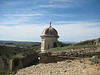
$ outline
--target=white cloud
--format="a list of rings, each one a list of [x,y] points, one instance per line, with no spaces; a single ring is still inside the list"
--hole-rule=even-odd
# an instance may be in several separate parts
[[[6,17],[2,18],[5,20],[1,20],[0,24],[3,25],[12,25],[21,24],[26,22],[30,22],[32,20],[41,18],[39,17],[43,15],[44,14],[36,13],[34,14],[9,14],[3,15]],[[1,17],[0,19],[2,19]]]
[[[39,13],[31,14],[33,13],[29,14],[8,14],[3,16],[17,16],[21,17],[26,16],[24,17],[30,16],[28,17],[33,16],[42,16],[44,14]]]
[[[63,22],[59,21],[59,22],[55,22],[55,24],[58,26],[56,26],[58,30],[61,37],[60,39],[62,40],[62,38],[65,42],[67,39],[67,41],[71,40],[69,41],[81,41],[89,39],[99,38],[100,36],[99,32],[100,34],[100,26],[97,25],[100,25],[100,22],[95,23],[91,22],[86,22],[78,21],[74,22],[76,21],[71,21],[67,22],[69,21],[65,22],[67,21],[61,21]],[[58,23],[59,25],[56,24]]]
[[[51,3],[56,2],[72,2],[77,0],[50,0]]]
[[[68,14],[51,14],[52,16],[63,17],[74,17],[78,15]],[[61,22],[61,21],[60,20],[60,22]]]
[[[99,24],[100,24],[100,23],[89,23],[91,22],[87,23],[85,22],[77,23],[79,22],[73,23],[73,21],[71,22],[74,24],[66,24],[52,25],[55,29],[57,29],[58,32],[60,37],[59,40],[64,41],[81,41],[89,39],[99,38],[100,36],[100,26],[98,27],[87,27],[90,26],[95,26]],[[22,40],[26,41],[24,40],[35,41],[41,41],[40,35],[42,34],[43,29],[44,29],[50,26],[48,26],[44,25],[46,26],[41,26],[37,24],[33,24],[29,25],[24,25],[12,26],[8,26],[0,25],[0,39],[3,40]],[[57,24],[56,22],[55,24]]]
[[[4,40],[9,39],[7,40],[34,40],[34,42],[36,38],[38,39],[35,41],[39,41],[37,40],[41,41],[39,39],[43,29],[43,27],[34,25],[26,25],[12,26],[2,26],[4,25],[0,26],[0,36],[1,34],[0,39]],[[33,38],[34,39],[32,39],[32,38]]]
[[[94,22],[82,21],[56,21],[55,24],[77,24],[81,26],[85,26],[83,27],[87,26],[91,26],[100,25],[100,22]]]
[[[38,6],[40,7],[47,8],[49,7],[50,8],[54,7],[52,8],[68,8],[78,6],[80,6],[81,1],[77,0],[47,0],[49,1],[46,0],[46,4],[42,4]]]
[[[0,22],[0,25],[16,25],[16,24],[28,21],[29,18],[27,17],[21,17],[16,19],[14,16],[12,19],[8,19],[4,20]],[[10,18],[12,16],[8,17]]]
[[[57,5],[59,4],[55,5],[53,4],[49,4],[47,5],[39,5],[39,7],[43,7],[48,8],[48,7],[52,8],[50,7],[57,8],[67,8],[73,6],[69,4],[65,5]]]

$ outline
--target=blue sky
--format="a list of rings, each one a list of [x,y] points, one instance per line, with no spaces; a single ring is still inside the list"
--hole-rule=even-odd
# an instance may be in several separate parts
[[[60,37],[59,40],[62,41],[82,41],[91,39],[100,38],[100,0],[0,0],[0,40],[7,40],[24,41],[41,41],[40,35],[42,34],[43,29],[49,27],[49,23],[50,21],[52,22],[52,26],[57,30]]]

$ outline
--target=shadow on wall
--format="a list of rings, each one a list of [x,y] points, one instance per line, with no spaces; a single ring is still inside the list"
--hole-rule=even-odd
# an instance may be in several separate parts
[[[0,58],[0,69],[3,70],[11,72],[11,71],[15,71],[22,68],[33,65],[37,64],[39,62],[38,57],[38,53],[35,52],[35,53],[29,56],[23,58],[9,59],[4,58]]]
[[[37,64],[39,62],[38,58],[38,54],[36,52],[36,54],[28,56],[24,58],[20,59],[18,58],[13,60],[13,66],[12,71],[15,71],[19,69],[27,67],[33,65]]]

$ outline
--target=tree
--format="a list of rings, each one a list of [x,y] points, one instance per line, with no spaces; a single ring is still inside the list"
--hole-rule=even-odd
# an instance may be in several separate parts
[[[57,47],[61,47],[68,46],[71,44],[67,44],[59,41],[57,43]]]

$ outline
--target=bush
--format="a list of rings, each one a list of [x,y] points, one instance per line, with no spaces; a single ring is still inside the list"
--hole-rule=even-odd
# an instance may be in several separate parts
[[[67,60],[67,62],[73,62],[71,60]]]
[[[83,60],[80,59],[80,63],[86,62],[85,61],[85,59]]]
[[[62,47],[72,45],[70,44],[63,43],[59,41],[58,41],[57,43],[57,47]]]
[[[96,56],[92,59],[90,60],[95,63],[100,63],[100,55]]]

